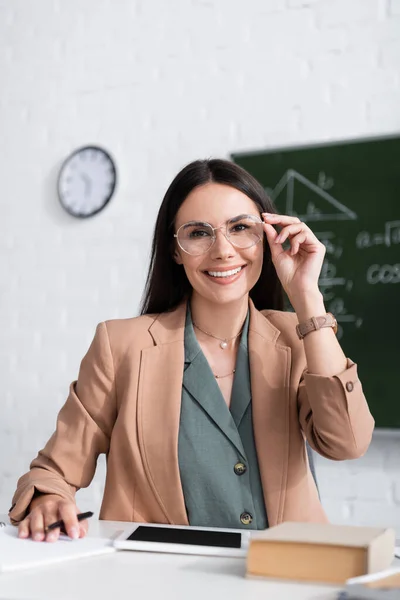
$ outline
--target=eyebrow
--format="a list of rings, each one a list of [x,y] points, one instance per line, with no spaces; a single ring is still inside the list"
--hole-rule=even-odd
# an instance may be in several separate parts
[[[182,227],[194,226],[206,226],[211,225],[210,223],[201,221],[190,221],[182,225]]]
[[[259,219],[259,215],[253,215],[246,213],[244,213],[228,219],[222,224],[224,224],[228,222],[232,222],[234,223],[239,221],[246,217],[250,216],[253,217],[258,217]],[[200,226],[209,225],[213,227],[210,223],[203,221],[189,221],[183,225],[184,228],[190,226]]]
[[[228,221],[236,222],[243,219],[244,218],[249,216],[254,217],[258,216],[257,217],[259,218],[259,215],[252,215],[247,213],[243,214],[241,214],[235,217],[228,219]]]

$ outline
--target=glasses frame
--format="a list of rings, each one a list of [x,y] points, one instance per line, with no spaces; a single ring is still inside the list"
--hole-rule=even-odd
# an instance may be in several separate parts
[[[215,233],[218,230],[225,228],[225,232],[221,232],[229,243],[236,248],[244,249],[248,249],[259,243],[263,238],[262,234],[257,241],[246,247],[236,245],[230,238],[228,231],[228,224],[236,221],[240,221],[245,218],[249,218],[255,222],[262,224],[263,222],[261,218],[255,215],[246,214],[242,214],[229,219],[223,224],[217,227],[212,227],[212,225],[206,222],[194,221],[190,221],[181,225],[173,236],[176,238],[178,244],[182,251],[191,256],[200,256],[209,252],[215,243],[217,237]],[[208,226],[212,231],[212,240],[208,249],[198,254],[193,254],[184,249],[178,239],[180,229],[189,225]]]

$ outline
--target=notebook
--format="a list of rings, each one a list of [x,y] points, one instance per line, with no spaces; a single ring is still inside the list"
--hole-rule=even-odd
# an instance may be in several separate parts
[[[18,530],[17,527],[0,523],[0,573],[14,571],[22,569],[35,568],[60,562],[79,558],[107,553],[115,552],[115,548],[111,545],[112,541],[108,539],[87,537],[77,540],[73,540],[62,535],[59,540],[53,543],[39,542],[35,542],[31,539],[20,539],[17,535]]]
[[[400,596],[400,569],[396,568],[392,568],[376,573],[350,579],[346,582],[345,590],[340,600],[399,600]]]

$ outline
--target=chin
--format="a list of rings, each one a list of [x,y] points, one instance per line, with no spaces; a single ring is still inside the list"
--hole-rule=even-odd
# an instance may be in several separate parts
[[[238,302],[248,295],[249,291],[247,288],[242,290],[236,290],[222,289],[214,293],[211,293],[210,290],[194,290],[197,295],[202,297],[213,303],[218,304],[229,304],[234,302]]]

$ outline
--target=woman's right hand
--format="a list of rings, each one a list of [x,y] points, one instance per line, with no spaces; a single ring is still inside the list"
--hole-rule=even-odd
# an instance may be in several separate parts
[[[18,538],[28,538],[31,536],[34,541],[43,541],[52,542],[58,540],[60,533],[60,527],[45,533],[45,527],[57,521],[62,519],[65,525],[65,529],[70,538],[77,539],[86,535],[88,528],[88,524],[87,519],[78,523],[77,516],[79,510],[75,503],[64,499],[57,495],[47,494],[42,494],[33,499],[30,505],[29,513],[24,520],[19,523],[18,530]]]

